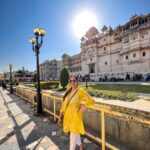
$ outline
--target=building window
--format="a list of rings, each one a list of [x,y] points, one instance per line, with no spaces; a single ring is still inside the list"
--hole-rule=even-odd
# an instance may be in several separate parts
[[[107,62],[105,62],[105,65],[107,65]]]
[[[143,51],[142,56],[146,56],[146,53],[144,52]]]
[[[135,32],[137,33],[133,33],[131,36],[131,40],[135,40],[138,39],[139,33]]]
[[[119,60],[116,60],[117,65],[119,62]]]
[[[123,42],[124,44],[129,43],[129,37],[125,37],[127,38],[124,38]]]
[[[135,58],[136,57],[136,53],[133,53],[133,57]]]
[[[105,41],[105,37],[103,40]]]
[[[144,31],[140,31],[142,32],[140,33],[142,38],[144,38],[147,34],[148,36],[148,31],[146,30],[142,30]]]
[[[126,60],[128,60],[128,54],[126,57]]]
[[[104,47],[104,52],[106,49],[106,47]]]

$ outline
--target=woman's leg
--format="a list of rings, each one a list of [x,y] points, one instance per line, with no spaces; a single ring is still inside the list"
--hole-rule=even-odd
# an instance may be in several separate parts
[[[72,133],[70,133],[70,150],[75,150],[76,146],[76,134]]]
[[[79,144],[79,149],[82,150],[83,150],[83,148],[82,143],[80,146]]]
[[[79,134],[70,133],[70,150],[75,150],[76,146],[76,143],[80,148],[80,150],[83,150],[83,148],[81,144],[81,139]]]
[[[80,150],[83,150],[83,147],[81,141],[80,134],[77,134],[77,141],[76,142],[79,147]]]

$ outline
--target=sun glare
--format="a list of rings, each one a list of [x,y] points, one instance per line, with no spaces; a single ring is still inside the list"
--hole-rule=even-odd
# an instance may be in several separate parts
[[[89,28],[95,26],[93,27],[98,27],[98,22],[96,16],[90,12],[86,11],[84,11],[77,15],[73,23],[73,28],[75,35],[79,38],[80,38],[85,35],[86,32]]]

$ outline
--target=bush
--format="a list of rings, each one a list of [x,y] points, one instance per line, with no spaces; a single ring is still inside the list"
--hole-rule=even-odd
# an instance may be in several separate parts
[[[15,86],[19,85],[19,83],[15,81],[16,82],[13,82],[14,87]]]
[[[132,93],[123,92],[119,91],[112,91],[102,90],[98,90],[90,88],[88,89],[86,89],[88,93],[92,96],[101,97],[99,98],[108,99],[115,99],[128,101],[132,101],[138,99],[138,94]]]
[[[42,90],[43,89],[55,89],[59,87],[59,82],[57,81],[51,81],[47,82],[40,82]],[[34,83],[34,87],[37,88],[37,83],[38,82]]]
[[[69,74],[66,68],[63,68],[60,75],[60,81],[61,85],[63,88],[64,90],[66,86],[67,86],[69,77]]]

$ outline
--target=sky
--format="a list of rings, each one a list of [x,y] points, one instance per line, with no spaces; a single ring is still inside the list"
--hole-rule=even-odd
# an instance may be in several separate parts
[[[33,30],[36,27],[41,27],[46,30],[46,34],[43,41],[43,45],[40,51],[40,63],[46,60],[50,60],[54,59],[61,60],[62,54],[66,53],[71,56],[80,53],[80,40],[75,34],[73,30],[73,22],[77,14],[83,11],[87,11],[91,12],[96,16],[98,23],[98,30],[100,30],[104,24],[113,28],[119,25],[122,25],[129,21],[131,16],[137,14],[137,15],[146,14],[150,13],[150,0],[0,0],[0,29],[1,27],[0,36],[0,72],[8,71],[8,64],[11,63],[13,64],[13,70],[17,70],[23,67],[30,71],[34,71],[36,68],[36,59],[35,54],[32,50],[31,44],[29,42],[30,37],[34,37]]]

